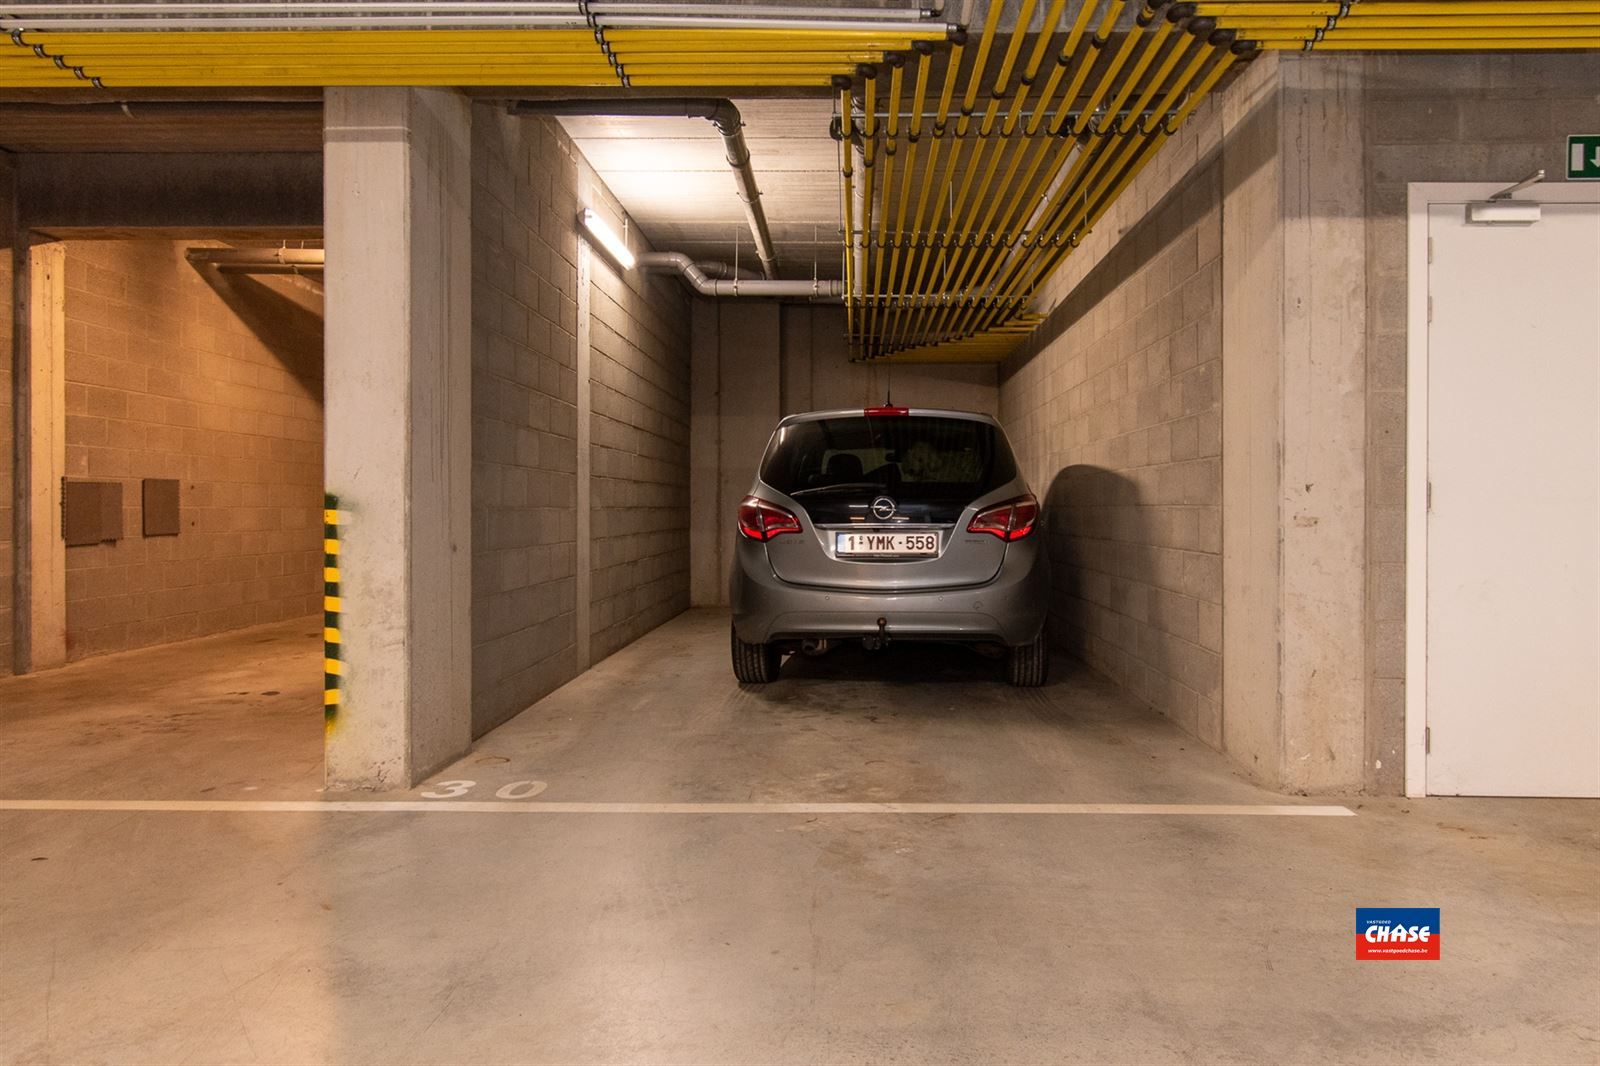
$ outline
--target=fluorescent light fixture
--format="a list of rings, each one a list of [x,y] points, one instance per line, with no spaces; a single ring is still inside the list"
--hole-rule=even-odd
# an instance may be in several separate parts
[[[635,266],[636,258],[622,238],[590,207],[580,210],[579,221],[592,238],[597,241],[622,269],[631,270]]]

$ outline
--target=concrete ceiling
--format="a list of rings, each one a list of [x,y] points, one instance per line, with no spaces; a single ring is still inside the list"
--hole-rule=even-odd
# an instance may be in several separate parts
[[[710,122],[698,119],[585,116],[560,119],[569,135],[658,250],[683,252],[695,258],[733,261],[737,242],[741,266],[759,267],[745,215],[719,134]],[[819,277],[840,277],[840,216],[837,144],[828,133],[834,105],[830,99],[736,100],[744,119],[746,140],[784,277],[810,278],[814,264]]]

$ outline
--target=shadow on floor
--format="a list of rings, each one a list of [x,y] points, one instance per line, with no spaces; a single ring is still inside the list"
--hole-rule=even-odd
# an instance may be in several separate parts
[[[989,654],[966,645],[930,642],[892,642],[887,648],[873,652],[865,651],[858,641],[837,644],[824,654],[816,656],[797,654],[787,657],[779,676],[779,682],[832,680],[869,681],[892,684],[991,683],[1007,687],[1005,654],[997,649]],[[1075,665],[1059,659],[1052,663],[1052,672],[1068,672]]]

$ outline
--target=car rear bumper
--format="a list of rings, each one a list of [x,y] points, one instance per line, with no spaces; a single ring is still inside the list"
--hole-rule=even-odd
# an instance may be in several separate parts
[[[774,574],[760,545],[740,540],[731,585],[734,626],[741,640],[753,643],[814,637],[859,637],[879,633],[878,619],[885,619],[884,632],[890,637],[974,642],[993,641],[1016,647],[1032,642],[1043,629],[1048,603],[1048,562],[1041,537],[1008,545],[1007,557],[996,577],[984,585],[964,588],[897,592],[863,591],[795,585],[782,581]]]

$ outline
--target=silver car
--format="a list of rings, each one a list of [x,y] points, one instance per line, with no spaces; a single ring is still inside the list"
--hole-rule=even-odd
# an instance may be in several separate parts
[[[791,415],[781,420],[764,453],[756,480],[740,505],[731,591],[733,667],[739,682],[757,685],[775,680],[786,652],[816,653],[841,640],[858,640],[873,650],[892,640],[936,640],[1005,647],[1011,684],[1040,686],[1046,679],[1049,655],[1044,632],[1049,582],[1039,503],[1022,478],[1004,432],[992,417],[975,413],[886,406]]]

